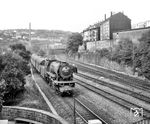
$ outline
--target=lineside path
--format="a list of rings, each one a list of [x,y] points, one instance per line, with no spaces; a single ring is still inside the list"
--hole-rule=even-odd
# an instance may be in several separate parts
[[[31,73],[33,81],[34,79],[35,84],[37,87],[39,91],[43,97],[51,111],[52,111],[52,113],[58,116],[58,114],[52,105],[49,101],[48,99],[39,86],[36,82],[35,78],[34,77],[32,67],[31,69]]]

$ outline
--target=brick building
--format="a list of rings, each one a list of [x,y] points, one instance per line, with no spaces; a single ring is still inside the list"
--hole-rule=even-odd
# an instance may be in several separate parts
[[[100,40],[109,40],[113,38],[113,32],[115,32],[121,30],[127,30],[131,29],[131,18],[130,20],[127,16],[120,12],[113,15],[111,11],[111,15],[110,17],[106,19],[106,15],[105,14],[105,19],[102,23],[101,21],[100,28]]]

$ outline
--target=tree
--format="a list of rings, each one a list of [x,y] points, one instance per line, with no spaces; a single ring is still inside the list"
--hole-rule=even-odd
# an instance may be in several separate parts
[[[135,61],[134,59],[135,63],[134,68],[138,68],[134,71],[138,70],[139,74],[139,75],[143,75],[147,78],[150,79],[150,60],[149,62],[150,58],[150,31],[148,32],[143,34],[141,38],[139,39],[140,43],[138,48],[136,49],[135,54]]]
[[[18,53],[24,60],[29,61],[31,56],[30,57],[31,53],[28,51],[19,51]]]
[[[82,45],[83,41],[83,38],[81,34],[79,33],[75,33],[71,34],[68,38],[67,47],[66,51],[69,52],[73,53],[77,53],[78,51],[79,46]]]
[[[1,54],[0,57],[0,75],[2,71],[3,70],[5,65],[3,63],[3,58]]]
[[[4,89],[0,88],[0,89],[4,94],[4,100],[6,101],[10,99],[14,99],[15,96],[17,92],[22,91],[20,90],[24,89],[25,82],[25,78],[24,77],[30,72],[26,72],[31,70],[30,69],[27,65],[27,63],[23,58],[18,55],[14,53],[6,53],[6,54],[2,56],[2,61],[3,59],[2,63],[4,67],[4,68],[1,72],[0,78],[0,82],[1,80],[5,80],[5,85],[6,85]]]
[[[0,115],[2,110],[3,102],[4,100],[3,99],[5,92],[6,87],[5,80],[4,79],[0,80]],[[0,116],[1,118],[1,115]]]
[[[30,54],[32,54],[28,51],[27,51],[25,46],[21,44],[12,44],[14,45],[10,45],[10,47],[12,50],[13,51],[18,54],[24,59],[27,61],[31,60],[30,59]]]
[[[24,45],[22,44],[12,44],[14,45],[10,45],[10,48],[14,51],[15,50],[19,50],[26,51],[26,49]]]
[[[30,67],[27,61],[25,61],[22,57],[17,54],[13,53],[8,53],[4,55],[3,58],[3,65],[4,67],[8,66],[14,68],[20,69],[22,72],[23,74],[24,72],[24,76],[30,74]]]
[[[23,72],[19,69],[9,66],[6,66],[6,67],[2,73],[1,77],[2,75],[2,77],[5,81],[6,88],[5,89],[4,100],[6,101],[12,99],[12,100],[14,99],[17,92],[23,89],[24,89],[24,87],[25,81]]]

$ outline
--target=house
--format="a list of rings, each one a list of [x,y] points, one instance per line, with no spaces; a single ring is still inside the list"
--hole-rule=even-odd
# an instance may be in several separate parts
[[[96,41],[100,40],[100,23],[97,23],[93,25],[90,25],[87,29],[83,30],[83,41]]]
[[[105,15],[105,19],[102,23],[101,21],[100,28],[100,40],[111,40],[113,37],[113,32],[116,32],[120,30],[127,30],[131,29],[131,19],[130,19],[125,15],[121,12],[114,14],[113,15],[111,11],[111,14],[109,18],[106,18],[106,13]]]

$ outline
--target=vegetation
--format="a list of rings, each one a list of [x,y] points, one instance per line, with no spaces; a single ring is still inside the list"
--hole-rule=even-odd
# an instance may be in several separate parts
[[[26,51],[26,49],[24,45],[20,44],[13,44],[15,45],[10,45],[10,48],[14,51],[15,50],[19,50]]]
[[[25,85],[25,90],[23,94],[19,94],[19,96],[17,96],[19,100],[18,100],[16,104],[17,104],[17,106],[32,108],[40,109],[43,110],[48,111],[49,109],[46,103],[41,95],[34,82],[31,76],[29,75],[27,76],[26,77],[26,81],[27,85]]]
[[[15,44],[10,46],[10,48],[13,50],[10,52],[8,52],[2,55],[0,55],[0,94],[4,94],[3,95],[2,97],[5,102],[12,101],[15,99],[16,94],[24,89],[25,81],[25,76],[29,74],[30,74],[30,68],[28,64],[30,57],[30,53],[27,51],[26,50],[24,46],[20,44]],[[23,54],[20,53],[25,53]],[[25,54],[26,54],[26,56],[24,55]]]
[[[122,63],[126,65],[132,66],[133,61],[132,63],[133,57],[133,44],[131,40],[127,39],[122,39],[124,40],[120,41],[118,45],[112,54],[112,60],[118,62],[119,64]]]
[[[44,57],[46,54],[46,52],[42,49],[40,49],[38,53],[39,56]]]
[[[142,36],[139,40],[139,44],[133,44],[133,42],[129,39],[122,39],[115,48],[112,49],[112,51],[108,49],[105,49],[97,50],[95,54],[96,54],[101,57],[100,58],[104,57],[108,59],[109,60],[114,61],[122,65],[126,65],[131,67],[133,72],[138,72],[138,75],[143,76],[148,79],[150,79],[150,45],[150,31],[146,33],[142,35]],[[70,50],[73,50],[71,49],[73,45],[69,41],[70,45]],[[87,51],[90,54],[88,55],[92,55],[92,53]]]
[[[20,44],[12,44],[14,45],[10,45],[11,50],[13,51],[22,57],[24,60],[29,61],[30,59],[30,53],[31,55],[30,51],[27,51],[24,45]]]
[[[140,40],[140,43],[138,48],[136,48],[135,52],[134,63],[134,67],[135,71],[138,71],[140,76],[141,75],[142,75],[149,79],[150,79],[150,60],[149,62],[150,58],[150,31],[144,34],[143,35]]]
[[[118,46],[116,48],[112,53],[112,60],[115,61],[120,64],[121,63],[125,65],[127,65],[133,67],[133,72],[138,72],[138,76],[139,75],[146,77],[148,79],[150,79],[150,48],[150,31],[146,33],[142,35],[143,36],[139,39],[140,43],[137,45],[133,44],[131,40],[127,39],[123,39],[123,40],[119,42]],[[106,57],[109,59],[111,59],[108,56]]]
[[[67,53],[73,54],[78,52],[79,45],[82,45],[83,43],[83,38],[81,34],[77,33],[75,33],[71,34],[68,38],[67,47],[66,52],[67,50]]]
[[[100,50],[96,50],[96,54],[97,52],[101,58],[104,57],[108,58],[109,60],[110,56],[110,53],[108,49],[104,48]]]

